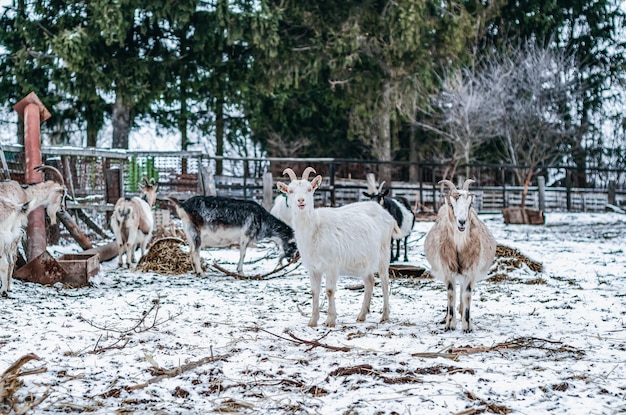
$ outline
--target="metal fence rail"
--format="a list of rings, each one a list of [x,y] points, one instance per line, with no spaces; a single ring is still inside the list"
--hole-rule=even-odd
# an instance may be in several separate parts
[[[199,152],[158,152],[89,149],[62,147],[43,147],[42,158],[46,164],[53,165],[61,170],[77,204],[99,210],[111,210],[114,201],[107,199],[107,191],[112,186],[107,181],[107,171],[118,168],[121,172],[123,194],[131,195],[137,193],[137,183],[144,177],[153,177],[159,182],[159,193],[162,197],[171,196],[183,199],[205,191],[207,174],[211,179],[217,194],[231,197],[256,200],[262,203],[267,196],[265,174],[272,174],[272,183],[286,179],[282,174],[284,167],[292,167],[298,173],[311,164],[325,178],[317,196],[319,205],[336,206],[364,199],[360,192],[367,189],[366,174],[377,170],[382,163],[377,161],[343,160],[326,158],[310,159],[278,158],[215,158]],[[594,188],[574,188],[569,186],[547,187],[545,200],[546,212],[555,211],[596,212],[606,210],[607,203],[626,210],[626,170],[592,169],[586,173],[593,181]],[[441,200],[440,188],[435,184],[445,173],[448,166],[443,164],[423,163],[390,162],[392,179],[387,185],[392,189],[393,195],[406,197],[412,205],[421,210],[435,210]],[[513,183],[516,166],[490,165],[469,165],[470,176],[478,180],[473,189],[477,196],[475,202],[478,212],[495,212],[507,207],[520,205],[523,188]],[[18,145],[4,145],[3,149],[12,179],[24,182],[24,148]],[[550,177],[566,177],[577,172],[571,167],[556,166],[543,168]],[[526,207],[538,209],[537,182],[530,187],[526,200]],[[223,164],[224,174],[219,176],[214,175],[217,160]],[[408,180],[409,175],[417,175],[417,180]]]

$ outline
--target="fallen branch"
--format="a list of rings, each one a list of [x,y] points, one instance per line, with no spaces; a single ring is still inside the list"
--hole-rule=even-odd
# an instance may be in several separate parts
[[[259,327],[253,327],[252,330],[264,332],[283,340],[290,341],[294,343],[307,345],[311,347],[307,351],[312,349],[316,347],[320,347],[335,351],[342,351],[346,352],[351,350],[351,347],[339,346],[335,346],[324,344],[319,341],[328,335],[330,331],[327,332],[317,340],[307,340],[299,338],[289,331],[285,331],[291,338],[284,337],[271,332],[266,330]]]
[[[251,276],[242,275],[235,272],[229,271],[224,268],[220,266],[215,261],[212,266],[212,267],[226,275],[237,279],[244,280],[265,280],[270,278],[266,278],[283,270],[291,265],[295,263],[299,260],[299,256],[295,256],[289,263],[280,266],[269,272],[262,274]],[[301,263],[298,263],[296,267],[280,275],[272,277],[277,278],[287,275],[299,267]]]
[[[114,397],[119,396],[121,389],[128,391],[139,390],[165,379],[175,377],[183,373],[204,365],[208,363],[225,360],[233,355],[208,356],[197,361],[173,368],[169,369],[162,368],[152,369],[159,373],[159,374],[142,383],[130,386],[126,386],[119,388],[112,389],[101,394],[102,397]]]
[[[585,353],[583,350],[577,349],[571,346],[565,345],[562,342],[532,337],[521,337],[515,339],[500,343],[493,346],[461,347],[456,348],[452,347],[445,352],[435,352],[413,353],[411,357],[432,358],[437,358],[441,357],[456,360],[462,355],[467,355],[480,353],[507,350],[522,349],[535,349],[544,350],[550,353],[570,353],[582,357]],[[548,345],[558,345],[558,347],[551,347]]]

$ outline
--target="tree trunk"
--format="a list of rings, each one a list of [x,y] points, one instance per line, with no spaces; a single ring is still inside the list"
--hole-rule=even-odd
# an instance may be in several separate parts
[[[113,133],[112,148],[128,149],[129,145],[129,137],[131,126],[131,107],[125,104],[123,98],[122,94],[118,91],[116,96],[116,100],[113,106],[112,120],[113,128]]]
[[[94,125],[96,123],[88,121],[87,124],[87,141],[86,143],[87,147],[97,147],[97,136],[99,129],[99,128]]]
[[[188,135],[188,131],[187,106],[185,84],[184,79],[181,86],[181,106],[178,123],[178,127],[181,134],[181,151],[187,151],[189,143]],[[182,174],[187,174],[187,158],[183,158],[181,161],[182,163],[181,168]]]
[[[410,129],[409,152],[409,182],[414,183],[421,181],[421,179],[419,176],[419,169],[417,165],[419,157],[418,146],[416,135],[416,130],[415,126],[411,125]]]
[[[215,122],[216,132],[216,156],[224,156],[224,133],[225,129],[224,110],[224,100],[223,96],[217,96],[216,99],[216,106],[215,110],[216,118]],[[223,175],[223,161],[219,158],[216,162],[216,168],[215,175]]]
[[[390,119],[389,112],[383,111],[379,114],[378,121],[378,139],[373,147],[375,157],[382,162],[391,161],[391,142]],[[388,186],[392,187],[392,172],[391,165],[387,163],[380,163],[378,170],[378,182],[381,183],[385,181]]]

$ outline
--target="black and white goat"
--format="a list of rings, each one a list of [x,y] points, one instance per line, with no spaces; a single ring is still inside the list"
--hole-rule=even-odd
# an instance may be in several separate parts
[[[470,316],[470,307],[472,295],[476,282],[487,278],[489,270],[495,260],[496,241],[487,227],[478,217],[472,206],[474,195],[469,192],[469,185],[475,180],[467,179],[460,190],[451,182],[443,179],[439,184],[444,184],[449,187],[449,191],[445,198],[445,202],[440,208],[434,225],[426,236],[424,243],[424,251],[427,259],[431,266],[430,273],[436,278],[441,280],[445,283],[447,291],[447,305],[445,321],[445,331],[456,329],[455,303],[456,299],[456,284],[459,283],[461,287],[460,305],[459,310],[462,321],[462,329],[466,332],[470,332],[472,328]]]
[[[110,220],[110,227],[114,233],[118,249],[118,266],[123,267],[125,263],[129,268],[135,261],[135,252],[138,247],[141,249],[141,256],[145,255],[148,245],[151,239],[154,226],[154,220],[152,209],[156,202],[158,185],[154,179],[143,178],[143,183],[139,183],[140,195],[129,198],[121,198],[116,202],[113,213]]]
[[[415,223],[415,215],[407,199],[403,197],[388,197],[389,189],[382,190],[385,182],[382,182],[377,192],[373,193],[363,192],[363,195],[377,202],[389,212],[396,221],[401,230],[402,234],[400,238],[391,240],[391,262],[398,261],[400,253],[401,241],[404,241],[404,262],[408,261],[407,247],[408,239]],[[394,240],[396,243],[396,249],[394,254]]]
[[[308,326],[316,327],[319,317],[319,301],[322,277],[326,278],[326,293],[329,301],[326,325],[332,328],[336,323],[336,315],[335,296],[339,275],[362,277],[365,287],[364,300],[356,321],[364,321],[369,310],[374,284],[374,274],[379,273],[383,294],[383,308],[381,323],[389,319],[389,253],[391,237],[398,237],[400,230],[391,215],[378,204],[369,202],[357,202],[337,208],[314,208],[314,192],[321,185],[322,177],[318,175],[309,182],[308,175],[316,170],[308,166],[303,173],[302,178],[298,180],[294,171],[289,168],[284,170],[283,174],[288,174],[291,180],[289,184],[278,182],[276,187],[288,196],[288,204],[292,212],[294,231],[302,262],[308,271],[310,276],[313,299],[312,304],[312,313]]]
[[[279,262],[286,258],[290,261],[296,254],[297,250],[293,230],[286,224],[272,215],[264,208],[254,201],[242,200],[218,196],[194,196],[182,203],[173,198],[168,198],[174,203],[177,214],[181,218],[184,230],[190,249],[191,261],[196,274],[203,274],[200,258],[200,249],[206,247],[226,247],[239,244],[240,256],[237,269],[238,274],[243,274],[243,265],[247,248],[252,242],[268,239],[276,243],[282,252]]]

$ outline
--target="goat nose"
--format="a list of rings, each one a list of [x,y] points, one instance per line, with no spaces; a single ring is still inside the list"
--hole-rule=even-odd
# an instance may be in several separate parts
[[[458,222],[460,226],[464,226],[466,222],[466,220],[459,220]]]

